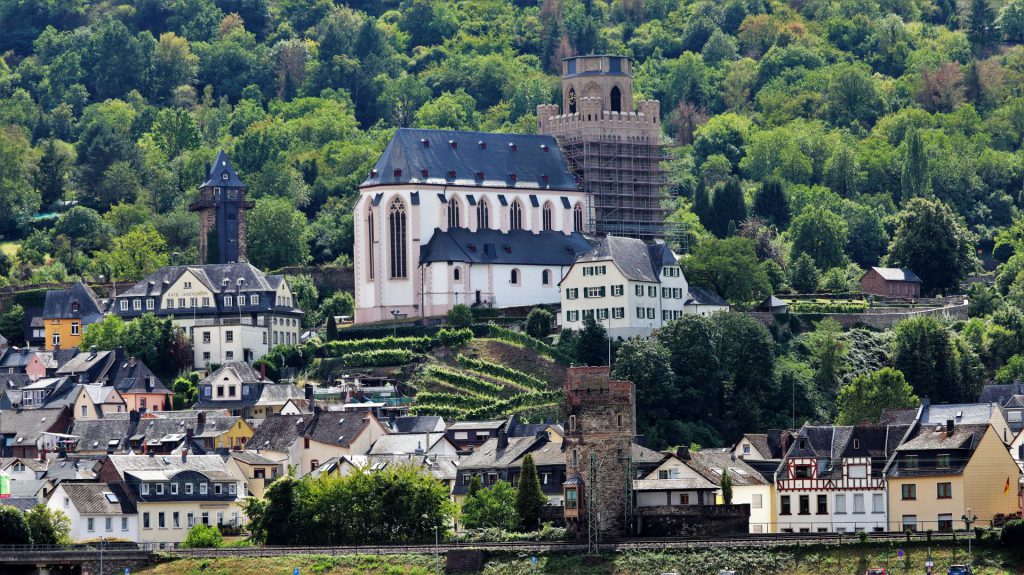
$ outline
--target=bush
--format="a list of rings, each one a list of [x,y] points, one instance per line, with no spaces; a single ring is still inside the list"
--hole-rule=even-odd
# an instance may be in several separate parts
[[[1018,519],[1007,522],[1003,527],[1000,539],[1002,544],[1014,553],[1018,555],[1024,555],[1024,521]]]
[[[409,363],[414,359],[415,355],[412,351],[401,349],[376,349],[378,350],[359,351],[346,354],[341,357],[342,361],[346,366],[353,367],[388,366],[397,365],[403,365]]]
[[[407,350],[418,353],[423,353],[429,351],[433,344],[433,340],[428,336],[412,337],[394,337],[389,335],[378,339],[367,339],[332,341],[320,345],[316,352],[317,357],[341,357],[351,353],[381,350]]]
[[[474,337],[472,329],[462,328],[460,329],[442,329],[437,332],[437,342],[439,346],[452,348],[464,345]]]
[[[425,371],[426,375],[439,381],[450,387],[462,390],[467,390],[485,395],[495,395],[499,394],[503,391],[502,387],[490,382],[475,378],[438,366],[429,366]]]
[[[468,327],[473,324],[474,320],[473,314],[469,307],[463,304],[457,304],[447,313],[447,323],[452,327],[459,328]]]
[[[223,537],[219,529],[215,526],[198,523],[191,528],[183,542],[182,546],[186,548],[215,548],[220,547],[223,543]]]
[[[863,301],[849,301],[845,302],[839,301],[805,302],[801,301],[791,304],[789,309],[790,313],[810,314],[817,313],[821,314],[828,313],[864,313],[867,309],[867,303]]]
[[[503,542],[526,541],[561,541],[567,538],[567,529],[554,526],[550,523],[544,523],[540,530],[522,533],[507,531],[496,528],[468,529],[457,534],[453,540],[465,543]]]
[[[32,544],[31,533],[23,513],[19,509],[12,506],[4,505],[0,505],[0,542],[7,544]]]
[[[538,339],[542,339],[550,334],[553,321],[553,316],[548,310],[541,308],[535,308],[531,310],[527,316],[525,329],[527,334]]]

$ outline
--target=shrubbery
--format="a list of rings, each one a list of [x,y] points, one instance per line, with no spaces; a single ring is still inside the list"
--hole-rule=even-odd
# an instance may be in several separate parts
[[[426,375],[439,381],[450,387],[467,390],[487,395],[494,395],[499,394],[503,391],[502,387],[490,382],[468,376],[467,375],[434,365],[426,369]]]
[[[316,352],[317,357],[340,357],[351,353],[381,350],[408,350],[413,352],[422,353],[429,351],[432,346],[433,339],[427,336],[415,337],[394,337],[390,335],[377,339],[344,340],[328,342],[320,345]]]
[[[527,388],[539,391],[545,391],[548,387],[545,382],[528,374],[521,371],[498,364],[468,357],[460,354],[457,359],[460,365],[464,368],[483,373],[496,377],[508,380]]]
[[[520,345],[541,354],[551,358],[563,364],[569,364],[573,360],[552,346],[528,335],[510,330],[491,323],[489,326],[489,337]]]
[[[1008,522],[1002,527],[1001,540],[1002,544],[1017,555],[1024,555],[1024,520],[1016,519]]]
[[[359,351],[346,354],[342,356],[342,362],[347,366],[354,367],[389,366],[406,364],[411,362],[415,356],[414,352],[404,349],[376,349],[378,350]]]
[[[867,309],[867,303],[863,301],[799,301],[790,305],[789,310],[792,313],[864,313]]]
[[[459,329],[442,329],[438,331],[436,338],[437,344],[443,347],[459,347],[466,344],[473,339],[474,335],[472,330],[468,328],[463,328]]]
[[[182,544],[186,548],[215,548],[220,547],[223,543],[223,537],[219,529],[215,526],[198,523],[189,530],[187,535]]]

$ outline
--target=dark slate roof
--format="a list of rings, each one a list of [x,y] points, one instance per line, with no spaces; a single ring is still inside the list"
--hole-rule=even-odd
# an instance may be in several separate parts
[[[171,394],[171,392],[141,360],[131,357],[123,349],[117,348],[114,352],[114,361],[107,375],[108,379],[120,393],[142,393]]]
[[[36,352],[26,348],[14,348],[12,347],[7,349],[0,360],[0,369],[7,370],[12,368],[23,371],[33,356]]]
[[[289,383],[284,383],[276,384],[270,383],[263,386],[256,405],[284,405],[289,399],[304,400],[304,393],[294,385]]]
[[[230,372],[242,383],[252,384],[259,383],[270,383],[270,380],[262,377],[260,372],[244,362],[238,361],[234,361],[225,363],[217,370],[206,377],[199,383],[208,385],[214,383],[226,372]]]
[[[216,159],[209,172],[207,181],[201,187],[231,187],[244,188],[245,184],[242,182],[233,168],[225,152],[222,149],[218,154]],[[223,173],[229,175],[225,180]]]
[[[67,289],[59,290],[51,290],[47,292],[42,317],[46,318],[81,318],[85,324],[98,320],[102,314],[102,308],[99,298],[91,288],[79,281]],[[73,311],[72,305],[75,301],[80,305],[77,312]]]
[[[444,431],[445,427],[443,419],[439,416],[402,416],[388,421],[388,425],[393,433],[422,433]]]
[[[343,447],[349,446],[369,424],[372,417],[368,412],[345,412],[321,411],[313,416],[303,431],[303,437],[322,443]]]
[[[915,408],[909,409],[883,409],[879,422],[880,424],[895,425],[908,425],[914,423],[919,409]]]
[[[312,414],[302,415],[273,415],[264,419],[257,428],[253,436],[247,443],[247,448],[255,450],[287,451],[293,442],[301,435],[307,424],[312,418]]]
[[[71,457],[49,460],[48,467],[42,477],[55,483],[59,481],[70,480],[95,479],[100,464],[100,460],[95,458]]]
[[[521,265],[571,266],[578,255],[590,249],[590,243],[579,233],[567,235],[557,231],[548,231],[536,233],[524,230],[514,230],[507,232],[492,229],[473,231],[463,228],[456,228],[445,231],[436,228],[429,242],[420,249],[420,263],[448,261]]]
[[[947,435],[945,426],[933,425],[922,425],[915,436],[900,446],[896,451],[907,452],[952,449],[965,449],[971,451],[975,449],[989,427],[989,424],[966,424],[954,426],[953,435]]]
[[[397,130],[362,187],[393,184],[429,184],[455,186],[529,189],[578,190],[575,179],[570,171],[553,136],[414,129],[402,128]]]
[[[226,293],[226,294],[275,291],[268,280],[269,276],[247,262],[239,263],[213,264],[186,266],[166,266],[159,269],[121,293],[116,297],[155,296],[161,295],[165,289],[175,282],[186,270],[191,271],[196,278],[215,294]],[[244,280],[240,287],[238,284],[239,277]]]
[[[730,450],[705,449],[698,452],[691,452],[691,458],[686,464],[692,469],[717,486],[720,486],[724,471],[727,469],[734,485],[744,486],[769,484],[764,477],[756,470],[740,459],[735,458]]]
[[[757,310],[769,311],[776,308],[782,307],[787,308],[789,304],[773,295],[764,300],[757,306]]]
[[[107,460],[122,478],[130,475],[141,478],[159,478],[166,481],[178,474],[187,471],[198,472],[215,481],[230,481],[236,479],[229,470],[223,458],[218,455],[189,455],[183,460],[181,456],[163,455],[148,456],[130,455],[108,455]]]
[[[252,465],[281,465],[281,463],[270,459],[260,454],[253,451],[234,451],[229,454],[233,458],[244,463]]]
[[[235,416],[216,415],[212,413],[205,413],[205,424],[200,426],[198,422],[198,410],[185,412],[154,412],[155,417],[142,418],[137,423],[131,421],[129,413],[111,413],[101,419],[76,421],[72,426],[71,434],[79,437],[78,445],[80,450],[91,451],[100,451],[111,450],[117,453],[126,452],[131,449],[131,438],[143,441],[142,445],[155,444],[166,438],[177,444],[183,439],[188,429],[193,429],[194,437],[214,437],[222,434],[235,424],[239,418]]]
[[[979,403],[996,403],[1001,406],[1005,406],[1008,401],[1015,395],[1019,395],[1024,394],[1024,384],[1018,381],[1010,384],[989,384],[984,386],[979,398]]]
[[[677,265],[677,260],[667,245],[662,243],[648,244],[639,239],[608,235],[603,238],[590,250],[579,257],[578,262],[584,263],[611,260],[626,278],[634,281],[659,282],[662,268],[667,265]]]
[[[136,506],[133,500],[122,484],[116,483],[74,483],[68,482],[61,485],[71,502],[81,515],[132,515],[136,513]],[[112,503],[106,494],[111,494],[116,501]]]
[[[460,469],[487,469],[504,468],[509,466],[525,454],[546,443],[547,439],[534,437],[508,437],[506,447],[499,447],[499,438],[490,438],[460,462]]]
[[[921,420],[922,424],[944,424],[949,420],[953,420],[955,424],[988,424],[995,413],[1001,407],[994,403],[975,403],[973,404],[930,404],[925,406],[922,411]]]
[[[922,281],[912,270],[905,268],[892,268],[872,267],[871,270],[874,271],[887,281],[897,281],[918,283],[922,283]]]
[[[65,433],[68,429],[53,427],[68,408],[63,407],[59,408],[49,408],[14,410],[5,410],[0,418],[0,434],[14,434],[13,447],[19,447],[34,445],[39,437],[45,432]]]
[[[27,512],[40,503],[35,497],[13,497],[4,499],[0,499],[0,506],[11,506],[16,508],[23,512]],[[12,485],[16,482],[12,481]]]
[[[729,303],[711,289],[692,286],[688,286],[688,295],[686,305],[697,305],[720,306],[728,307]]]

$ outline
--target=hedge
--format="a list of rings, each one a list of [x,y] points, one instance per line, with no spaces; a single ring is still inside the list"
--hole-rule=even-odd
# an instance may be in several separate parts
[[[549,357],[567,366],[573,360],[552,346],[542,341],[522,333],[510,330],[492,323],[487,326],[489,326],[489,337],[521,345],[538,353]]]
[[[447,405],[425,404],[415,404],[410,407],[410,413],[414,415],[433,415],[442,417],[446,419],[454,419],[459,420],[466,419],[466,411],[457,407]]]
[[[470,393],[464,393],[458,394],[443,392],[422,391],[416,394],[415,399],[416,404],[421,404],[448,405],[455,407],[466,409],[478,408],[494,403],[495,399],[492,397]]]
[[[434,337],[444,326],[425,326],[408,325],[392,327],[357,327],[339,328],[336,341],[344,341],[368,339],[381,339],[389,336],[396,337]],[[470,327],[475,337],[487,337],[489,324],[477,323]]]
[[[519,394],[507,399],[499,400],[490,405],[466,411],[466,417],[470,419],[484,419],[499,416],[503,416],[516,410],[526,407],[532,407],[552,403],[561,403],[562,391],[546,391],[544,392],[532,392]]]
[[[495,363],[468,357],[460,354],[456,357],[459,364],[468,369],[505,379],[524,387],[538,391],[543,391],[547,390],[548,386],[545,382],[524,372]]]
[[[431,350],[433,340],[429,337],[394,337],[390,335],[379,339],[369,339],[334,341],[322,344],[316,351],[317,357],[338,357],[347,355],[352,353],[379,350],[406,350],[421,353]]]
[[[461,373],[453,371],[437,366],[429,366],[426,370],[426,375],[457,389],[464,389],[485,395],[497,395],[504,391],[502,387],[490,382],[467,376]]]
[[[345,354],[341,357],[342,361],[346,366],[351,367],[386,366],[401,365],[409,363],[414,359],[415,355],[413,352],[405,349],[379,349],[375,350],[359,351]]]
[[[790,313],[864,313],[867,309],[867,303],[862,301],[857,302],[796,302],[790,305]]]

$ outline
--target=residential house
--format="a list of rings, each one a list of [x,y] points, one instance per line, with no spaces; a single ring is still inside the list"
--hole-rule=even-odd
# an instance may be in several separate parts
[[[432,433],[410,433],[388,434],[380,436],[373,444],[367,455],[442,455],[454,457],[458,456],[457,449],[445,436],[443,432]]]
[[[78,355],[80,351],[78,347],[57,349],[48,351],[37,350],[32,353],[33,356],[25,367],[25,373],[35,380],[45,377],[52,377],[56,375],[56,370]]]
[[[7,410],[0,411],[0,457],[38,458],[40,452],[57,451],[62,440],[61,435],[66,433],[74,421],[69,406],[58,408],[50,408]]]
[[[325,411],[315,407],[313,415],[306,424],[301,435],[302,447],[299,451],[299,465],[300,475],[311,472],[317,468],[321,462],[337,456],[368,453],[372,445],[383,436],[387,434],[387,430],[371,412],[345,412]]]
[[[33,350],[26,348],[9,347],[0,357],[0,373],[9,374],[25,374],[27,365],[31,362],[35,354]]]
[[[285,474],[286,470],[284,465],[254,451],[233,451],[229,453],[227,463],[237,469],[237,475],[244,479],[244,494],[255,497],[263,497],[266,487],[276,479]]]
[[[1018,492],[1020,469],[997,430],[989,423],[959,424],[951,419],[944,424],[917,423],[891,458],[885,470],[888,487],[889,518],[888,529],[892,531],[959,530],[966,528],[961,518],[970,513],[979,527],[989,526],[1000,517],[1020,512],[1021,504]]]
[[[70,539],[76,542],[103,538],[133,541],[139,541],[139,523],[136,505],[124,485],[118,482],[106,483],[89,482],[85,483],[65,482],[57,486],[47,501],[47,505],[51,511],[59,511],[67,515],[71,529],[69,535]]]
[[[466,421],[456,422],[448,425],[445,433],[447,437],[458,449],[466,451],[471,450],[491,439],[498,437],[499,432],[505,428],[508,420],[487,420],[483,421]]]
[[[72,407],[72,411],[76,420],[100,419],[112,413],[123,413],[129,411],[122,396],[115,387],[96,384],[77,384],[72,390],[70,403]]]
[[[0,459],[0,472],[6,473],[11,480],[26,480],[43,479],[48,465],[47,461],[39,461],[39,459],[14,457]]]
[[[797,433],[775,474],[777,528],[782,533],[833,532],[843,533],[885,531],[887,524],[886,483],[883,472],[888,459],[907,433],[908,426],[859,425],[855,426],[823,426],[805,425]]]
[[[733,496],[730,504],[739,505],[745,504],[750,506],[750,516],[749,521],[750,533],[771,533],[775,517],[773,508],[774,494],[772,483],[753,467],[726,449],[703,449],[695,452],[689,452],[689,459],[686,463],[687,467],[695,471],[716,486],[716,504],[724,504],[721,485],[726,472],[732,483]]]
[[[281,276],[268,275],[246,262],[191,266],[170,266],[161,268],[118,295],[112,311],[127,320],[149,313],[171,320],[175,327],[186,333],[193,343],[195,369],[206,369],[211,364],[237,361],[249,363],[265,354],[276,344],[298,344],[301,311],[296,305],[290,288]]]
[[[27,347],[34,348],[45,348],[46,333],[45,326],[42,315],[43,311],[43,307],[39,306],[27,306],[25,309],[25,317],[22,330],[25,341]]]
[[[1012,432],[1017,433],[1024,429],[1024,383],[1015,382],[1010,384],[991,384],[985,385],[979,399],[979,403],[986,404],[994,403],[1002,407],[1003,413]]]
[[[41,503],[45,503],[47,497],[52,491],[54,487],[52,482],[46,479],[31,479],[27,480],[12,480],[10,483],[10,497],[6,498],[0,504],[13,506],[23,511],[27,511]]]
[[[49,350],[79,346],[86,327],[101,320],[104,312],[102,303],[90,287],[79,281],[66,289],[47,291],[42,316],[45,332],[45,348]]]
[[[99,481],[107,483],[120,482],[135,503],[140,517],[139,541],[162,544],[176,544],[183,541],[190,528],[196,524],[240,526],[244,523],[244,512],[241,505],[244,495],[242,478],[235,475],[219,455],[156,455],[151,452],[148,456],[130,455],[110,455],[104,460],[99,472]]]
[[[581,330],[584,318],[591,317],[605,326],[612,338],[647,337],[656,329],[686,313],[686,303],[689,296],[689,287],[678,262],[678,258],[665,243],[648,244],[639,239],[613,236],[605,236],[590,250],[580,256],[559,283],[561,290],[561,309],[557,322],[565,329]]]
[[[170,453],[183,447],[211,453],[220,449],[242,449],[254,432],[252,426],[242,418],[217,411],[152,412],[143,415],[136,411],[126,413],[111,413],[100,419],[76,421],[71,430],[74,443],[74,451],[79,454],[94,455],[135,453],[139,454],[151,452],[165,454]]]
[[[298,467],[301,462],[301,453],[304,443],[300,439],[307,424],[312,418],[313,414],[301,415],[273,415],[262,420],[247,444],[246,452],[254,452],[286,467],[294,466]],[[298,469],[300,475],[306,470]],[[330,458],[325,458],[321,463]]]
[[[19,389],[9,391],[7,395],[14,407],[26,409],[36,409],[44,407],[59,408],[72,403],[72,394],[76,385],[70,377],[55,377],[36,380],[23,386]]]
[[[245,363],[236,361],[227,363],[203,379],[198,385],[198,400],[194,409],[225,409],[233,414],[255,419],[262,419],[280,412],[290,400],[305,400],[304,394],[295,385],[286,383],[276,384]]]
[[[128,410],[164,411],[171,406],[173,395],[142,361],[129,355],[125,350],[119,348],[112,350],[101,350],[92,349],[79,353],[62,365],[56,371],[56,375],[72,377],[76,383],[108,385],[114,387],[123,399]]]
[[[933,404],[926,398],[922,398],[917,420],[924,426],[944,425],[951,420],[955,425],[970,424],[990,424],[1004,443],[1009,445],[1015,435],[1005,416],[1000,404],[994,403],[948,404]]]
[[[527,454],[534,458],[542,490],[548,499],[548,505],[558,509],[545,516],[554,519],[561,516],[564,499],[562,486],[566,478],[565,454],[561,450],[562,444],[552,442],[545,436],[523,437],[509,437],[503,432],[497,437],[489,439],[470,454],[462,459],[459,464],[459,477],[454,487],[453,494],[456,501],[462,501],[468,493],[468,488],[473,476],[479,476],[483,487],[490,487],[499,481],[505,481],[517,486],[520,477],[522,462]]]
[[[890,298],[919,298],[922,281],[914,272],[906,268],[893,268],[871,267],[862,276],[859,281],[860,288],[863,293]]]
[[[589,224],[585,199],[553,137],[401,128],[397,130],[361,187],[354,211],[355,322],[359,323],[391,320],[397,317],[440,316],[457,304],[505,307],[558,302],[558,281],[577,255],[590,247],[582,233]]]
[[[438,416],[392,416],[387,418],[386,422],[391,433],[432,433],[436,432],[445,433],[447,428],[446,424],[443,418]]]
[[[693,286],[690,285],[684,309],[685,313],[691,313],[704,316],[719,312],[729,312],[730,306],[726,300],[710,289]]]

